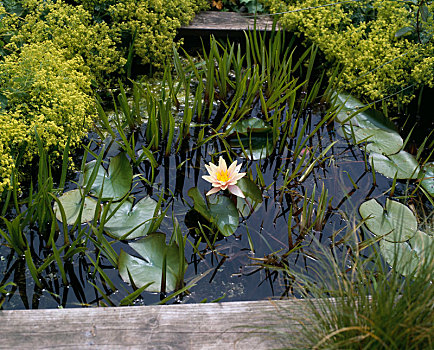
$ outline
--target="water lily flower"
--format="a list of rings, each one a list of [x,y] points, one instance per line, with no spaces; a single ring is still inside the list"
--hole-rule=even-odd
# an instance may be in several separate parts
[[[246,173],[239,173],[242,164],[237,165],[237,163],[235,160],[228,168],[224,159],[220,155],[218,166],[210,162],[209,165],[204,164],[209,174],[202,176],[203,179],[211,183],[213,187],[211,190],[206,193],[207,196],[222,190],[228,189],[230,193],[242,198],[246,198],[240,188],[236,185],[237,181],[243,177]]]

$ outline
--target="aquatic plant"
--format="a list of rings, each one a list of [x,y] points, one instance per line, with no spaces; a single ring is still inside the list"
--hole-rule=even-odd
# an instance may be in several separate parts
[[[361,144],[366,143],[365,149],[369,156],[369,163],[374,171],[379,172],[387,177],[392,178],[396,181],[398,179],[416,180],[420,183],[415,191],[419,189],[427,196],[428,200],[433,201],[434,193],[434,179],[431,175],[431,171],[432,163],[428,162],[434,151],[430,152],[426,159],[422,159],[421,155],[425,145],[431,142],[432,133],[427,135],[416,157],[404,150],[406,143],[398,133],[394,124],[380,111],[373,109],[368,105],[364,105],[357,99],[345,93],[336,93],[333,100],[337,111],[335,120],[339,122],[338,132],[356,144]]]
[[[209,282],[222,278],[219,271],[236,261],[234,274],[256,277],[259,287],[269,283],[268,295],[290,295],[295,277],[284,268],[291,262],[308,265],[303,254],[309,254],[309,240],[311,233],[323,237],[323,242],[337,241],[343,247],[353,192],[377,198],[383,195],[384,188],[376,189],[369,177],[376,172],[367,170],[361,148],[332,133],[333,122],[353,117],[353,123],[343,120],[342,125],[348,136],[374,153],[391,156],[406,143],[390,130],[383,130],[356,107],[327,108],[316,101],[329,101],[340,72],[334,71],[335,82],[326,83],[315,75],[316,46],[299,51],[284,39],[284,33],[263,34],[246,32],[246,50],[232,43],[222,44],[212,37],[209,49],[204,49],[199,58],[187,56],[183,61],[175,48],[174,55],[175,79],[167,67],[157,91],[143,80],[128,85],[121,83],[112,96],[112,111],[105,109],[109,104],[100,97],[92,142],[85,146],[80,173],[66,183],[69,140],[64,148],[61,179],[53,171],[42,138],[37,141],[40,162],[38,178],[32,177],[34,186],[20,198],[13,176],[14,187],[5,193],[4,224],[0,229],[9,253],[7,269],[2,285],[17,276],[10,293],[27,305],[25,278],[18,277],[30,273],[36,307],[38,295],[49,297],[51,305],[65,305],[76,302],[82,305],[131,305],[137,298],[141,302],[167,302],[172,298],[195,300],[195,290],[188,290],[212,270]],[[206,168],[211,171],[207,178],[217,184],[216,189],[235,184],[243,196],[214,194],[206,195],[208,184],[200,178]],[[76,295],[67,302],[68,288],[71,284]],[[394,135],[390,143],[383,143],[381,136]],[[241,176],[241,165],[233,160],[242,158],[245,175]],[[217,299],[222,295],[210,296],[210,288],[206,287],[206,297]],[[425,175],[415,180],[418,184],[428,180]],[[369,243],[380,240],[375,231]],[[355,122],[373,124],[363,128]],[[354,175],[359,169],[362,174],[353,180]],[[218,159],[219,165],[210,166]]]
[[[285,318],[291,319],[291,328],[296,321],[301,327],[300,336],[295,339],[288,339],[288,343],[302,348],[323,349],[423,349],[432,347],[434,330],[433,293],[432,283],[433,279],[433,265],[434,241],[430,241],[420,252],[424,258],[416,269],[408,270],[407,277],[403,279],[399,269],[401,256],[397,248],[391,250],[388,261],[391,267],[384,263],[376,247],[367,254],[363,249],[363,242],[357,241],[355,231],[347,243],[349,247],[348,253],[341,259],[337,258],[334,250],[331,251],[316,242],[318,267],[310,270],[309,275],[286,266],[287,271],[299,282],[294,288],[307,299],[308,305],[303,316],[297,315],[297,319],[283,309],[279,310],[283,316],[281,324],[285,324]],[[285,335],[281,333],[275,333],[284,343]]]
[[[237,165],[237,163],[235,160],[227,169],[226,161],[220,156],[218,166],[210,162],[209,164],[205,166],[209,174],[202,176],[203,179],[211,183],[213,187],[211,190],[206,193],[207,196],[218,192],[221,190],[225,190],[228,189],[230,193],[242,198],[245,198],[245,196],[241,190],[236,184],[238,180],[239,180],[247,174],[239,172],[241,168],[242,164]]]

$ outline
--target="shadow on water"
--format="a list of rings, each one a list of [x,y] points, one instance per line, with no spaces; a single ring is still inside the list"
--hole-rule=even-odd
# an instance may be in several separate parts
[[[168,210],[158,230],[168,237],[172,235],[175,219],[179,222],[181,231],[186,238],[185,255],[189,264],[184,279],[187,286],[192,280],[196,284],[185,293],[169,302],[196,302],[219,300],[227,301],[258,300],[266,298],[281,298],[293,294],[294,277],[285,272],[285,266],[290,266],[292,270],[308,271],[317,267],[315,252],[312,246],[312,234],[326,247],[335,246],[337,254],[346,254],[348,247],[342,243],[344,237],[353,231],[360,204],[371,198],[376,198],[383,205],[393,181],[377,173],[373,180],[373,173],[367,164],[364,150],[338,135],[331,120],[318,128],[326,113],[321,105],[314,108],[309,105],[291,121],[290,128],[302,136],[300,141],[307,141],[302,151],[295,153],[299,137],[287,138],[276,147],[268,148],[268,139],[261,136],[256,139],[255,154],[247,152],[231,134],[225,138],[215,137],[212,125],[219,121],[215,113],[208,126],[191,123],[189,133],[183,140],[178,150],[172,148],[168,155],[164,144],[153,154],[158,166],[152,166],[151,162],[144,160],[133,169],[135,176],[131,193],[137,202],[148,195],[157,201],[163,193],[162,211]],[[87,241],[87,249],[79,252],[63,264],[65,283],[55,264],[50,264],[42,269],[38,281],[33,280],[24,258],[16,255],[5,245],[0,246],[0,286],[8,282],[15,282],[2,307],[7,309],[73,307],[108,305],[116,305],[135,289],[122,280],[118,271],[103,254],[98,255],[98,247]],[[187,192],[195,186],[204,198],[211,185],[201,178],[206,175],[205,164],[217,162],[219,156],[228,156],[242,163],[242,171],[259,186],[263,200],[259,206],[241,216],[238,227],[233,235],[225,237],[216,231],[200,230],[202,218],[193,208],[193,202]],[[46,239],[38,234],[38,227],[28,225],[30,254],[38,267],[48,259],[52,251]],[[105,146],[104,160],[115,156],[121,151],[117,143],[99,139],[96,134],[90,134],[91,150],[98,155]],[[309,173],[300,182],[300,175],[288,182],[284,179],[295,171],[300,162],[306,162],[310,153],[317,157],[324,152],[322,159],[313,163]],[[149,139],[144,126],[134,131],[135,151],[148,146]],[[138,254],[125,241],[109,240],[117,255],[122,250],[133,256]],[[146,305],[160,302],[160,294],[145,292],[134,303]],[[60,247],[64,244],[62,228],[59,224],[60,232],[55,233],[56,246]],[[69,190],[76,188],[79,180],[79,175],[65,186]],[[260,108],[253,108],[249,118],[260,117]],[[198,146],[199,137],[210,137],[209,141]],[[89,153],[87,161],[95,159]],[[108,279],[100,277],[103,272]],[[95,260],[99,268],[95,269]]]
[[[133,193],[137,201],[148,195],[158,197],[159,193],[164,192],[165,208],[169,208],[159,230],[170,236],[173,229],[172,216],[178,219],[183,233],[188,232],[188,242],[185,254],[188,264],[185,282],[204,275],[181,301],[188,302],[210,301],[223,297],[223,301],[258,300],[270,297],[283,297],[291,294],[293,278],[278,268],[287,264],[294,268],[306,270],[315,262],[314,253],[309,251],[309,241],[305,239],[304,227],[309,218],[303,218],[302,208],[304,199],[323,187],[327,189],[330,200],[323,222],[316,228],[315,236],[326,246],[336,242],[350,230],[356,209],[367,198],[381,198],[391,185],[391,180],[378,175],[374,186],[371,171],[366,169],[363,151],[335,133],[331,125],[322,127],[308,142],[307,149],[322,149],[337,141],[327,153],[325,161],[318,164],[303,183],[294,182],[288,187],[284,187],[283,170],[295,168],[297,162],[292,158],[291,140],[281,154],[275,153],[257,160],[246,159],[240,149],[234,149],[244,168],[252,169],[250,176],[255,179],[261,174],[267,189],[262,188],[263,204],[254,212],[240,220],[240,224],[234,235],[228,237],[218,236],[212,247],[202,242],[194,249],[200,238],[196,231],[198,214],[191,210],[193,204],[187,193],[190,188],[197,187],[203,195],[210,189],[209,184],[200,177],[205,174],[204,163],[208,164],[212,159],[210,155],[226,153],[224,141],[217,138],[197,149],[193,128],[191,137],[185,140],[180,151],[167,157],[161,152],[155,157],[160,166],[154,170],[155,181],[153,187],[144,181],[134,180]],[[104,301],[96,289],[87,282],[96,284],[98,279],[92,272],[92,265],[84,254],[76,256],[72,262],[65,265],[65,272],[70,282],[66,287],[54,266],[43,272],[42,277],[46,283],[43,289],[36,285],[27,271],[24,259],[8,255],[4,245],[0,250],[2,258],[0,266],[3,276],[1,283],[12,281],[16,283],[9,296],[4,308],[34,308],[73,307],[98,304]],[[123,298],[132,289],[119,278],[118,271],[102,259],[100,266],[119,290],[112,290],[104,281],[98,280],[104,292],[115,303]],[[49,253],[36,239],[31,252],[42,261]],[[154,293],[143,293],[137,304],[147,304],[159,302],[160,296]],[[310,113],[302,117],[310,120],[308,129],[312,130],[321,119],[321,113]],[[152,168],[148,162],[142,162],[135,171],[150,179]],[[122,249],[131,254],[136,254],[125,242],[117,242],[112,245],[118,253]],[[142,131],[137,131],[137,148],[142,145],[144,137]],[[106,155],[113,156],[119,151],[113,146]],[[345,252],[346,247],[342,245],[338,248]]]

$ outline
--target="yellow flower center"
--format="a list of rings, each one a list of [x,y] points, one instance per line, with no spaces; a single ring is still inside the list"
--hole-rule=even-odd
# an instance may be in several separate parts
[[[223,170],[219,172],[218,172],[216,176],[217,180],[223,182],[225,182],[229,180],[229,176],[227,171]]]

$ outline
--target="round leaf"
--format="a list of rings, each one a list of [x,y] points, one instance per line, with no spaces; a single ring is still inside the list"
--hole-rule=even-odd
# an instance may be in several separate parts
[[[124,153],[121,153],[110,159],[108,171],[101,165],[99,165],[97,175],[91,187],[91,193],[96,196],[99,196],[102,188],[103,190],[101,200],[107,200],[111,199],[115,200],[119,200],[125,196],[130,191],[133,175],[133,171],[128,159]],[[83,187],[87,184],[94,168],[96,165],[96,161],[88,162],[85,167],[83,181]]]
[[[83,204],[83,208],[81,216],[81,223],[89,222],[94,219],[95,212],[97,205],[97,201],[89,197],[84,197],[84,205],[82,195],[79,189],[75,189],[67,192],[62,195],[59,199],[65,212],[67,225],[73,225],[76,221],[80,212],[80,209]],[[54,212],[58,220],[62,222],[62,218],[60,209],[56,201],[53,207]]]
[[[374,234],[378,236],[384,235],[392,232],[393,228],[391,224],[384,216],[384,209],[375,199],[371,199],[361,204],[359,208],[359,212],[362,218],[365,222],[364,223],[369,230]]]
[[[259,132],[267,132],[271,130],[271,126],[263,121],[264,120],[254,117],[246,119],[245,119],[237,123],[234,129],[233,128],[233,132],[237,132],[239,133],[248,135],[251,131],[252,133]]]
[[[424,170],[423,175],[421,182],[421,186],[432,196],[434,197],[434,163],[429,163],[424,166]]]
[[[199,213],[206,219],[209,221],[211,220],[211,214],[208,207],[199,190],[197,187],[189,188],[188,195],[193,199],[194,203],[194,209]]]
[[[160,292],[164,261],[165,254],[166,256],[166,292],[172,292],[183,278],[187,267],[187,262],[184,263],[184,271],[180,271],[180,259],[178,246],[174,243],[168,246],[165,243],[166,235],[159,233],[153,233],[136,242],[129,244],[143,259],[131,256],[123,251],[120,252],[118,265],[120,275],[125,282],[130,283],[130,275],[135,285],[139,288],[151,283],[153,283],[144,290],[151,292]]]
[[[409,242],[412,248],[422,260],[426,257],[431,258],[434,256],[434,246],[433,237],[419,230],[418,230],[414,236],[409,240]]]
[[[410,245],[406,242],[400,243],[394,243],[383,240],[380,243],[380,247],[382,254],[389,265],[390,265],[396,269],[396,271],[405,276],[413,274],[418,267],[420,261],[415,251],[411,249]]]
[[[395,132],[396,129],[393,123],[380,111],[369,108],[354,114],[365,105],[359,101],[359,100],[348,94],[340,93],[335,95],[336,99],[335,103],[339,108],[336,118],[340,123],[350,123],[354,126],[371,129],[380,129],[386,131]],[[348,118],[352,115],[351,119]]]
[[[256,184],[256,183],[251,180],[247,177],[244,177],[237,181],[237,186],[239,186],[245,196],[247,196],[253,200],[257,202],[262,202],[262,193]]]
[[[385,239],[392,242],[398,242],[405,241],[413,237],[417,230],[417,222],[416,218],[412,212],[407,206],[395,201],[387,199],[385,209],[374,199],[368,201],[361,204],[359,210],[361,217],[365,220],[365,224],[370,231],[377,236],[381,236],[385,235]]]
[[[270,134],[271,133],[253,133],[248,136],[240,136],[240,139],[242,146],[246,153],[247,158],[250,160],[258,160],[263,159],[270,155],[273,152],[274,148]],[[241,147],[238,138],[230,141],[231,146],[236,147]]]
[[[240,188],[246,198],[237,197],[237,207],[240,213],[245,217],[247,216],[259,208],[262,202],[262,193],[259,189],[257,185],[251,180],[249,178],[243,177],[242,179],[238,180],[237,184]]]
[[[119,239],[120,238],[125,239],[123,238],[131,239],[144,236],[148,233],[155,210],[157,206],[157,202],[149,197],[145,197],[138,202],[132,207],[132,200],[126,200],[118,209],[109,220],[105,223],[104,228],[109,235]],[[117,207],[116,203],[112,203],[108,211],[108,217],[113,211]]]
[[[417,179],[419,171],[419,166],[415,158],[410,154],[404,151],[400,151],[399,153],[387,156],[377,153],[371,153],[369,160],[371,164],[373,164],[375,170],[387,177],[392,178],[396,175],[397,179]]]
[[[229,236],[233,234],[236,230],[239,225],[239,216],[238,211],[233,202],[229,198],[222,196],[214,196],[210,198],[209,209],[212,217],[211,221],[215,224],[220,232],[225,236]]]
[[[351,128],[347,126],[346,128],[343,128],[347,137],[351,137],[352,132],[354,135],[355,141],[358,143],[365,141],[368,143],[367,148],[367,152],[374,152],[382,154],[389,155],[394,154],[400,151],[403,145],[403,141],[401,137],[397,132],[385,130],[356,127]]]

